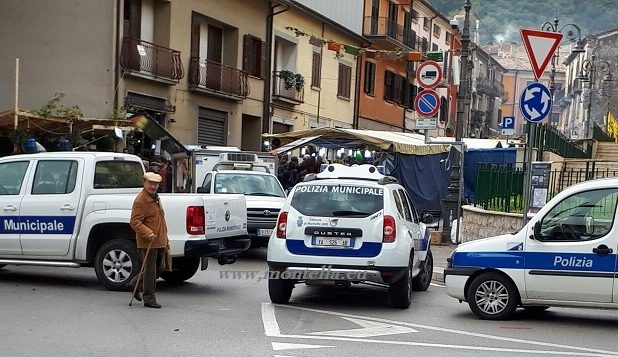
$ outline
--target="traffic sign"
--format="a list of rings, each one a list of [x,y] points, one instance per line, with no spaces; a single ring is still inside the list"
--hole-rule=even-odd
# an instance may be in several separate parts
[[[549,89],[543,84],[536,82],[531,82],[524,90],[520,98],[520,109],[525,119],[531,122],[539,122],[545,118],[551,111],[552,103],[551,95]]]
[[[439,84],[442,79],[442,70],[440,64],[434,61],[426,61],[420,64],[416,72],[416,78],[418,85],[426,89],[431,89],[435,87]]]
[[[507,116],[509,117],[503,117],[502,124],[502,129],[501,131],[502,135],[514,135],[515,119],[515,117],[511,116]]]
[[[521,29],[521,36],[526,50],[536,79],[538,80],[541,76],[560,43],[563,37],[563,34],[559,32],[553,32],[528,29]]]
[[[432,117],[430,118],[417,118],[415,124],[415,129],[420,130],[426,130],[437,129],[437,119],[436,117]]]
[[[431,117],[435,116],[438,112],[440,107],[440,102],[438,94],[434,90],[425,89],[418,93],[415,98],[415,109],[418,114],[423,117]]]

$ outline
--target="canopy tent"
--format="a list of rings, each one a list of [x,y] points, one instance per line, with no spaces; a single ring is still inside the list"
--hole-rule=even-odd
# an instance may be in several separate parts
[[[271,138],[278,138],[286,143],[282,146],[274,149],[273,152],[277,154],[311,143],[315,145],[325,147],[342,148],[364,146],[372,147],[380,150],[413,155],[426,155],[442,153],[449,151],[449,145],[435,144],[426,144],[424,135],[413,133],[337,128],[319,128],[276,134],[265,134],[264,137]]]

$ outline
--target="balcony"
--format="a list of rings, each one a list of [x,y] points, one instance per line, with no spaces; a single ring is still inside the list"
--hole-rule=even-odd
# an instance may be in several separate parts
[[[176,83],[184,76],[182,64],[179,51],[168,48],[138,39],[125,37],[123,42],[120,59],[120,64],[123,70],[127,71],[134,75],[152,78],[161,79],[167,82]]]
[[[299,74],[295,74],[289,71],[282,70],[273,72],[273,100],[278,100],[287,103],[297,105],[304,102],[304,78]]]
[[[198,57],[191,57],[190,61],[189,76],[189,82],[191,89],[201,91],[223,97],[238,100],[245,99],[249,93],[249,86],[246,73],[238,69],[206,59],[201,59]]]
[[[476,82],[476,89],[478,93],[485,94],[489,96],[496,97],[503,97],[504,93],[504,88],[502,83],[496,80],[485,77],[477,77]]]
[[[419,40],[408,35],[404,35],[404,31],[403,26],[391,21],[386,17],[379,17],[377,18],[369,16],[364,18],[363,35],[372,41],[378,46],[386,50],[394,50],[398,48],[403,48],[408,50],[412,49],[411,43]]]

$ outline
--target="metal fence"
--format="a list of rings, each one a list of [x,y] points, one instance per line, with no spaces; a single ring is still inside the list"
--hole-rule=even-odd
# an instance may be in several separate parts
[[[523,212],[524,202],[523,188],[524,184],[525,166],[521,163],[507,165],[491,164],[478,164],[477,169],[474,205],[487,210],[506,212]],[[594,179],[618,176],[618,168],[597,167],[595,161],[583,161],[579,163],[585,167],[573,167],[569,168],[567,164],[562,164],[562,169],[550,170],[548,194],[547,201],[570,185]],[[555,168],[561,163],[554,163]]]

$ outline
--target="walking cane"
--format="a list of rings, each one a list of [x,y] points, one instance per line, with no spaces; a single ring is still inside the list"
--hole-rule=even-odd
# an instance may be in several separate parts
[[[154,241],[154,239],[149,242],[145,256],[136,279],[136,283],[132,293],[132,296],[130,301],[129,306],[131,306],[135,296],[135,294],[139,286],[141,278],[143,274],[144,269],[147,262],[148,257],[152,242]]]

